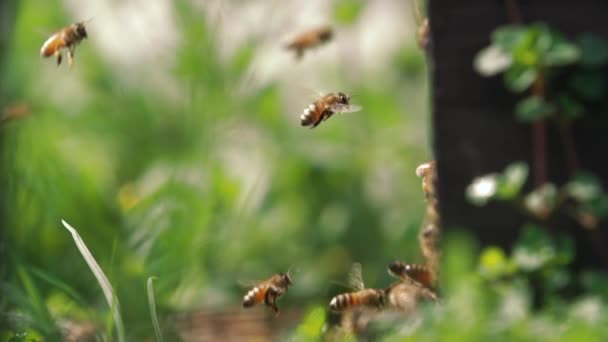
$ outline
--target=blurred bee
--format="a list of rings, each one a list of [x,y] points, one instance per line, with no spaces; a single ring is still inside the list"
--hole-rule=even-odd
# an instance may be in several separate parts
[[[3,123],[7,121],[17,119],[28,115],[31,110],[29,106],[25,103],[17,103],[7,107],[2,111],[2,115],[0,117],[0,123]]]
[[[285,44],[285,49],[289,50],[293,50],[297,59],[300,59],[303,55],[305,50],[314,48],[318,46],[331,40],[333,35],[333,31],[331,27],[327,26],[323,26],[318,28],[307,31],[300,34],[294,38],[286,45]]]
[[[407,264],[399,261],[395,261],[388,266],[389,275],[390,274],[406,282],[412,280],[416,282],[421,285],[430,289],[434,289],[436,282],[436,277],[434,273],[431,269],[426,266],[417,264]]]
[[[302,126],[312,126],[309,128],[314,128],[320,124],[321,122],[326,120],[335,113],[340,113],[355,112],[361,110],[361,106],[350,104],[350,96],[342,92],[331,93],[324,96],[320,99],[309,105],[304,111],[300,118]]]
[[[73,63],[74,55],[74,51],[77,45],[84,39],[88,37],[84,22],[79,22],[63,28],[54,34],[44,42],[40,52],[41,56],[46,58],[55,55],[57,61],[57,65],[60,65],[62,61],[62,50],[67,48],[68,63],[71,67]]]
[[[417,40],[419,48],[425,51],[428,49],[430,40],[430,29],[428,17],[423,17],[420,9],[420,5],[417,1],[413,1],[413,5],[414,9],[415,19],[418,26],[417,31]]]
[[[292,285],[292,280],[289,272],[285,273],[279,273],[274,275],[268,279],[259,283],[248,292],[247,292],[243,298],[242,305],[246,309],[262,302],[273,309],[276,315],[280,314],[276,302],[277,298],[281,297],[288,289],[288,287]]]
[[[360,307],[369,307],[380,308],[385,305],[386,299],[385,290],[381,289],[377,289],[365,288],[362,277],[361,265],[358,263],[354,263],[349,274],[349,280],[350,286],[356,291],[347,293],[339,294],[331,299],[329,306],[332,311],[343,311]]]
[[[436,197],[436,186],[435,184],[437,176],[436,175],[436,161],[429,161],[431,162],[424,163],[420,165],[416,168],[416,175],[422,178],[422,189],[424,194],[427,201]]]
[[[414,282],[408,281],[401,281],[392,284],[391,286],[385,289],[387,305],[388,307],[399,311],[405,314],[410,314],[415,312],[419,302],[424,301],[432,301],[437,302],[438,298],[435,292]]]

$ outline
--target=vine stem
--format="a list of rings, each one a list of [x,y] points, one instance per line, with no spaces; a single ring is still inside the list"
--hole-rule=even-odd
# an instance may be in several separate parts
[[[532,146],[534,174],[534,181],[536,188],[547,182],[548,178],[547,173],[547,149],[546,126],[545,120],[540,120],[533,123],[532,128]],[[543,70],[540,70],[539,74],[532,87],[532,94],[542,99],[545,97],[545,78]]]

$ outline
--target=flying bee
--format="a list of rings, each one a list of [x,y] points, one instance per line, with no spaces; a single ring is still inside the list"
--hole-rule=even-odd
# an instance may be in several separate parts
[[[399,261],[395,261],[388,266],[389,275],[390,274],[402,280],[407,282],[412,280],[427,288],[432,289],[434,288],[436,281],[436,277],[433,271],[429,268],[423,265],[415,264],[407,264]]]
[[[387,307],[400,311],[406,314],[410,314],[416,311],[419,302],[424,301],[429,301],[438,302],[438,298],[435,292],[414,282],[406,282],[402,281],[391,284],[385,291],[386,297]]]
[[[327,42],[332,39],[333,35],[333,31],[331,27],[327,26],[323,26],[318,28],[307,31],[300,34],[295,37],[286,45],[285,44],[285,49],[294,51],[297,59],[299,59],[304,55],[305,50],[314,48],[323,44]]]
[[[360,307],[369,307],[380,308],[385,305],[386,299],[385,290],[381,289],[377,289],[365,288],[362,277],[361,265],[358,263],[354,263],[349,274],[349,280],[350,286],[356,291],[347,293],[339,294],[331,299],[329,306],[332,311],[343,311]]]
[[[312,126],[309,128],[314,128],[320,124],[321,122],[326,120],[335,113],[340,113],[355,112],[361,110],[361,106],[350,104],[350,96],[342,92],[332,93],[326,95],[309,105],[304,111],[300,118],[302,126]]]
[[[242,305],[246,309],[262,302],[273,309],[276,315],[280,314],[276,303],[277,299],[287,292],[288,287],[292,285],[292,280],[289,272],[285,273],[279,273],[274,275],[268,279],[259,283],[248,292],[247,292],[243,298]]]
[[[83,40],[88,37],[84,22],[78,22],[63,28],[54,34],[45,41],[40,52],[41,56],[46,58],[55,55],[57,61],[57,65],[60,65],[62,61],[62,50],[67,48],[68,63],[71,67],[73,63],[75,47]]]

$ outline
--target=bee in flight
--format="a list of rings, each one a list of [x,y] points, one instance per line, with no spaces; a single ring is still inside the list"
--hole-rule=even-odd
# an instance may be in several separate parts
[[[350,96],[342,92],[331,93],[324,96],[320,99],[309,105],[304,111],[300,118],[302,126],[312,126],[309,128],[314,128],[320,124],[321,122],[326,120],[335,113],[340,113],[355,112],[361,110],[361,106],[350,104]]]
[[[423,265],[415,264],[410,264],[404,263],[400,261],[396,261],[388,265],[388,270],[390,274],[406,282],[411,282],[412,280],[425,287],[430,289],[434,289],[436,281],[436,278],[433,272],[427,267]]]
[[[266,305],[270,307],[274,310],[276,315],[280,313],[276,301],[277,299],[287,292],[288,287],[292,285],[292,280],[289,272],[286,273],[278,273],[266,280],[261,282],[248,291],[243,298],[242,304],[244,308],[248,308],[263,302]]]
[[[74,55],[74,51],[77,45],[84,39],[88,37],[84,22],[79,22],[63,28],[54,34],[45,41],[40,52],[42,57],[46,58],[55,55],[57,61],[57,65],[60,65],[62,60],[62,50],[67,48],[68,63],[71,67],[73,63]]]
[[[385,290],[379,289],[365,288],[363,283],[361,265],[358,263],[354,263],[349,274],[349,285],[356,291],[347,293],[339,294],[331,299],[329,306],[332,311],[338,312],[356,308],[361,306],[366,307],[380,308],[384,306],[386,301],[386,295]]]
[[[305,50],[311,49],[327,42],[332,39],[333,31],[331,27],[327,26],[323,26],[318,28],[307,31],[300,34],[294,38],[286,45],[285,44],[285,49],[294,51],[297,59],[300,59],[303,55]]]

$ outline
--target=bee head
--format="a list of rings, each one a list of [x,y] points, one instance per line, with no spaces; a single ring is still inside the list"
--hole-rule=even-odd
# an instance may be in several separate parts
[[[389,274],[393,275],[398,276],[404,271],[406,267],[405,266],[402,262],[398,261],[397,261],[390,263],[388,266],[388,270]]]
[[[284,285],[287,289],[287,287],[293,285],[291,276],[289,272],[285,273],[281,273],[279,274],[280,278],[280,280]]]
[[[338,94],[339,102],[343,104],[349,104],[350,95],[348,95],[342,92],[339,92]]]
[[[86,29],[83,22],[79,22],[74,24],[74,28],[76,32],[78,35],[79,36],[83,38],[87,38],[88,37]]]
[[[330,40],[332,38],[333,34],[331,27],[324,27],[324,28],[320,30],[319,39],[323,42]]]

